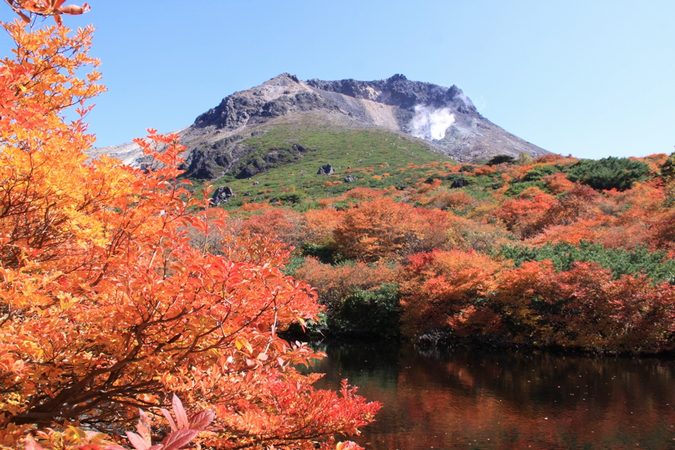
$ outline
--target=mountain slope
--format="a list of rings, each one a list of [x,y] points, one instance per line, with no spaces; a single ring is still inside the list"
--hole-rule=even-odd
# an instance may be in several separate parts
[[[402,75],[396,75],[388,79],[368,82],[352,80],[328,81],[315,80],[303,81],[290,74],[282,74],[257,87],[227,96],[218,106],[199,116],[192,125],[179,131],[181,142],[188,147],[186,167],[188,176],[198,178],[217,178],[240,167],[242,160],[255,151],[267,151],[254,144],[255,138],[279,127],[349,131],[371,129],[395,133],[432,151],[465,162],[489,158],[498,154],[517,156],[522,152],[536,157],[548,152],[509,133],[481,116],[466,95],[457,87],[446,88],[432,84],[408,80]],[[98,149],[96,153],[108,153],[133,164],[140,164],[138,149],[132,143],[120,146]],[[294,145],[306,144],[289,136],[289,140],[280,144],[286,151]]]

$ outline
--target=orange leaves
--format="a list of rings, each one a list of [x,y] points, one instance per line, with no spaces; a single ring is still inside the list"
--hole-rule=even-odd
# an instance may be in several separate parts
[[[411,336],[440,331],[449,332],[456,338],[486,339],[540,346],[559,346],[611,352],[656,352],[671,349],[672,318],[675,313],[675,288],[667,283],[653,284],[646,276],[638,275],[613,279],[611,272],[594,263],[577,263],[569,270],[556,273],[550,261],[524,263],[518,268],[509,268],[507,263],[498,263],[485,256],[469,252],[450,251],[419,254],[409,258],[409,264],[401,270],[404,332]]]
[[[422,206],[432,206],[435,208],[443,210],[460,208],[474,204],[474,199],[464,191],[460,190],[454,190],[452,191],[438,191],[431,195],[420,199],[419,202]]]
[[[69,29],[61,27],[57,29],[44,29],[29,33],[18,23],[3,25],[17,44],[15,59],[3,59],[3,69],[7,88],[4,92],[2,105],[14,114],[20,113],[25,115],[33,110],[37,113],[45,111],[58,111],[81,103],[103,91],[104,87],[94,84],[101,76],[95,69],[99,64],[98,60],[87,55],[87,51],[90,47],[93,30],[91,26],[80,29],[71,37]],[[84,72],[84,78],[78,77],[79,71],[88,66],[95,68],[88,73]],[[59,121],[53,121],[48,117],[44,117],[45,122],[53,126],[59,125]],[[46,134],[55,130],[45,129]]]
[[[554,202],[554,198],[547,194],[541,193],[530,198],[513,199],[505,201],[502,206],[494,212],[494,216],[504,221],[509,229],[519,234],[523,238],[530,237],[540,231],[544,226],[542,220],[546,212],[550,209]]]
[[[559,172],[554,173],[554,174],[544,177],[543,180],[546,184],[546,186],[552,193],[556,194],[560,194],[573,188],[575,183],[567,179],[566,174]]]
[[[493,174],[497,171],[495,169],[489,166],[484,166],[477,168],[474,172],[474,174],[478,176],[489,175]]]
[[[505,275],[502,290],[495,301],[505,302],[512,318],[519,309],[528,308],[528,313],[519,315],[518,327],[526,326],[533,338],[549,345],[557,345],[609,351],[654,352],[667,348],[667,336],[672,330],[671,316],[675,311],[675,288],[666,284],[652,285],[649,279],[642,276],[623,276],[617,280],[613,280],[610,272],[593,263],[577,263],[571,270],[556,273],[549,264],[532,262],[511,271]]]
[[[242,225],[242,231],[247,231],[253,234],[262,236],[272,234],[278,239],[287,244],[295,246],[299,243],[297,239],[297,230],[301,221],[300,214],[292,210],[277,208],[264,210],[260,215],[253,215],[246,220]]]
[[[315,293],[307,284],[285,276],[281,270],[290,255],[286,246],[270,238],[267,225],[297,227],[297,215],[273,212],[248,225],[265,235],[234,234],[220,214],[185,189],[186,184],[178,180],[181,147],[177,135],[160,135],[150,129],[147,140],[136,140],[148,156],[144,170],[133,169],[107,157],[85,163],[92,141],[82,120],[67,124],[63,118],[69,108],[103,91],[94,82],[99,75],[77,78],[85,66],[98,64],[86,54],[92,36],[90,27],[70,38],[66,29],[54,27],[29,34],[16,24],[6,27],[17,42],[16,59],[3,59],[0,73],[0,143],[0,403],[0,442],[15,446],[25,424],[38,428],[86,419],[88,429],[110,430],[129,426],[135,414],[134,406],[161,407],[169,392],[177,392],[195,410],[233,411],[238,418],[253,414],[263,423],[280,424],[265,435],[253,434],[245,422],[233,433],[208,436],[213,447],[232,448],[280,443],[302,447],[308,438],[329,441],[335,432],[356,433],[355,427],[370,421],[377,406],[349,393],[343,397],[314,391],[310,386],[316,377],[302,375],[292,368],[320,355],[302,346],[291,347],[277,335],[295,321],[313,318],[320,312]],[[207,412],[189,416],[174,400],[175,428],[163,443],[165,449],[183,447],[212,417]],[[142,414],[137,432],[128,434],[134,447],[149,450],[149,424]],[[277,393],[290,404],[303,401],[306,407],[295,415],[277,405]],[[215,427],[225,431],[232,416],[216,416]],[[86,440],[74,430],[72,445],[85,445]],[[307,423],[306,417],[319,417],[325,422]],[[191,246],[190,233],[203,238]]]
[[[333,239],[333,232],[338,225],[343,220],[344,212],[331,208],[316,210],[310,210],[303,214],[300,222],[299,237],[300,241],[320,245],[325,245],[330,243]]]
[[[316,390],[310,385],[318,377],[300,377],[295,373],[290,375],[285,382],[280,379],[259,384],[259,390],[254,398],[246,401],[222,402],[217,405],[217,416],[232,436],[236,436],[239,441],[253,447],[257,445],[263,448],[278,446],[285,448],[292,442],[293,448],[312,449],[318,439],[303,442],[298,440],[297,436],[305,434],[308,428],[313,429],[317,436],[325,436],[329,429],[347,435],[358,434],[358,428],[371,420],[380,407],[378,403],[365,403],[362,397],[356,396],[356,390],[344,384],[339,395],[335,392],[323,390]],[[320,448],[328,449],[333,441],[329,439]],[[258,385],[259,381],[254,375],[248,383]],[[266,405],[266,407],[250,407],[249,405]],[[360,418],[356,418],[355,412],[362,414]],[[210,440],[206,439],[204,443],[208,445]],[[238,399],[243,400],[241,396],[237,395]],[[239,406],[246,406],[245,410]]]
[[[409,258],[409,264],[401,270],[401,290],[404,309],[403,320],[405,333],[412,336],[439,329],[443,329],[452,324],[456,331],[462,328],[461,324],[469,324],[468,316],[472,314],[485,314],[484,307],[474,308],[474,302],[491,294],[497,287],[497,274],[503,269],[503,264],[493,260],[489,257],[472,251],[451,250],[417,254]],[[485,318],[489,315],[492,322],[494,314],[488,314]]]
[[[384,259],[394,259],[443,245],[447,239],[445,231],[447,227],[446,213],[439,211],[431,211],[396,202],[386,196],[369,202],[362,203],[346,212],[344,219],[335,229],[334,236],[339,249],[348,257],[368,262]]]

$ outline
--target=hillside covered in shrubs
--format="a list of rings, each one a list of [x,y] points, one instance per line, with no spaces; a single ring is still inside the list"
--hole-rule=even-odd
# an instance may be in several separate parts
[[[324,308],[321,322],[307,324],[312,330],[331,335],[381,337],[401,336],[426,345],[471,344],[576,349],[607,352],[653,353],[671,350],[675,344],[675,219],[672,159],[663,154],[640,158],[607,158],[595,161],[549,154],[538,159],[497,157],[481,165],[463,165],[445,161],[391,168],[408,186],[386,186],[386,177],[370,174],[374,187],[356,187],[338,195],[287,201],[274,198],[260,202],[242,199],[230,207],[228,225],[233,236],[272,234],[295,251],[286,272],[313,285]],[[368,168],[350,170],[368,177]]]

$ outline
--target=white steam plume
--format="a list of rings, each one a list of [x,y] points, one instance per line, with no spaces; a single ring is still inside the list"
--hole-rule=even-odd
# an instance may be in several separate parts
[[[414,107],[415,113],[412,122],[413,129],[411,134],[416,137],[427,140],[439,140],[445,138],[446,130],[455,122],[454,114],[452,114],[448,108],[434,109],[427,106],[418,105]]]

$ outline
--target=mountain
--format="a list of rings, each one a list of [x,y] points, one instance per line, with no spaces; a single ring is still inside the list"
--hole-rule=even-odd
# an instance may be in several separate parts
[[[279,128],[329,130],[378,130],[397,134],[426,147],[430,150],[450,157],[460,162],[470,162],[504,154],[516,157],[522,152],[535,157],[549,152],[507,132],[482,116],[467,96],[456,86],[447,88],[429,83],[412,81],[401,75],[395,75],[387,79],[367,82],[354,80],[324,81],[317,79],[302,81],[286,72],[257,87],[228,96],[217,106],[199,116],[192,125],[178,131],[182,143],[188,147],[185,168],[189,177],[214,179],[233,170],[243,170],[242,163],[252,151],[261,149],[246,145],[247,141]],[[302,134],[295,133],[296,142],[289,136],[282,148],[274,147],[267,149],[282,155],[272,157],[272,161],[261,161],[253,172],[265,171],[264,166],[303,156]],[[107,152],[133,165],[142,165],[142,156],[136,144],[124,144],[120,146],[97,149],[92,156]]]

